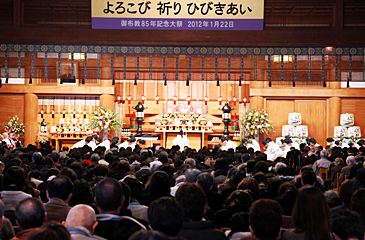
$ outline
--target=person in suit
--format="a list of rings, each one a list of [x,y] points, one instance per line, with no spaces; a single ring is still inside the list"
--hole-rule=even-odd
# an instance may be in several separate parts
[[[45,207],[49,221],[55,221],[60,223],[63,221],[65,221],[68,213],[71,208],[68,204],[71,198],[73,191],[74,186],[72,182],[69,177],[65,176],[57,176],[51,180],[48,184],[47,189],[47,194],[49,201],[45,205]]]
[[[345,180],[345,175],[350,175],[351,168],[355,165],[355,157],[353,156],[348,156],[346,160],[346,162],[347,166],[343,167],[341,170],[341,172],[340,179],[339,179],[341,183]]]
[[[69,66],[65,66],[64,69],[64,74],[62,74],[61,78],[63,83],[75,83],[75,75],[71,75],[71,67]]]

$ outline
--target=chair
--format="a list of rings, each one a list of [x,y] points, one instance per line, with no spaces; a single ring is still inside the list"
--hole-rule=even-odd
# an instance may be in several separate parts
[[[292,216],[288,216],[284,215],[282,217],[282,227],[283,229],[287,229],[294,228],[294,225],[292,220]]]
[[[320,171],[320,176],[324,181],[328,180],[328,169],[326,168],[321,168],[319,169]]]
[[[13,228],[15,235],[21,231],[20,227],[17,226],[13,226]]]
[[[15,211],[9,210],[8,211],[4,211],[4,215],[6,219],[7,217],[10,221],[12,225],[13,226],[17,226],[16,221]]]
[[[339,171],[336,176],[336,182],[337,180],[336,184],[336,188],[338,194],[339,193],[340,181],[340,177],[341,173]]]

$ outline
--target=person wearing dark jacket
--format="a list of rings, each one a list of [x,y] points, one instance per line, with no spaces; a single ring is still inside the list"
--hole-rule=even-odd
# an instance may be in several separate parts
[[[99,214],[96,216],[99,223],[95,229],[95,234],[101,237],[105,238],[109,240],[126,240],[134,233],[141,230],[146,230],[145,226],[144,226],[136,220],[131,217],[127,216],[120,216],[119,214],[122,207],[124,203],[125,199],[123,192],[123,188],[117,180],[110,178],[106,178],[100,181],[95,190],[95,205],[98,210]]]

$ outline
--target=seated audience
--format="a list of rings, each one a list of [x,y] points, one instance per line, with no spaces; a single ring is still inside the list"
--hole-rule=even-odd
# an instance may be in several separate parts
[[[15,235],[14,230],[12,224],[8,218],[5,218],[4,213],[4,206],[1,200],[0,201],[0,239],[4,240],[8,240],[13,238]]]
[[[70,235],[66,228],[63,225],[55,223],[56,222],[53,222],[46,224],[40,228],[32,232],[27,239],[28,240],[73,240]]]
[[[152,202],[157,199],[161,197],[171,196],[170,193],[170,179],[169,175],[165,172],[161,171],[156,171],[152,173],[152,174],[149,178],[146,184],[146,188],[147,192],[143,195],[143,199],[142,204],[147,206]]]
[[[189,240],[194,240],[198,239],[203,240],[214,240],[227,239],[223,232],[214,229],[213,223],[203,221],[203,216],[205,211],[206,205],[206,196],[202,188],[196,183],[188,183],[186,182],[180,186],[176,193],[175,197],[182,207],[184,211],[185,220],[179,235],[180,236]]]
[[[361,216],[357,213],[349,210],[345,209],[332,216],[331,223],[332,227],[332,231],[334,238],[334,240],[363,240],[365,231],[364,223]]]
[[[45,208],[43,204],[39,199],[35,198],[27,198],[19,203],[15,210],[16,222],[18,226],[21,230],[12,240],[25,240],[33,231],[38,230],[42,226],[44,222],[47,222],[47,215],[45,211]]]
[[[215,225],[217,229],[219,229],[223,227],[229,227],[229,221],[232,216],[236,213],[241,212],[248,212],[253,200],[250,194],[242,190],[236,190],[227,198],[224,204],[224,209],[218,211],[215,215]]]
[[[1,198],[3,202],[4,206],[4,211],[10,211],[8,210],[14,211],[17,205],[23,200],[27,198],[31,198],[33,196],[24,192],[26,187],[26,179],[24,170],[21,167],[17,166],[11,166],[5,170],[4,179],[4,186],[5,190],[0,192]]]
[[[117,180],[110,178],[106,178],[101,181],[97,184],[95,191],[95,198],[94,196],[95,205],[99,213],[97,216],[97,221],[99,222],[95,229],[95,234],[109,240],[126,240],[134,233],[140,230],[147,230],[144,226],[136,220],[130,217],[126,216],[119,216],[120,211],[124,203],[125,199],[122,186],[118,182]]]
[[[71,208],[68,204],[71,198],[73,190],[73,184],[69,178],[61,175],[54,178],[48,183],[47,196],[49,200],[45,205],[46,213],[47,211],[48,221],[54,221],[60,223],[66,219],[68,212]]]
[[[331,240],[332,238],[330,232],[330,210],[324,197],[322,193],[318,188],[312,187],[303,187],[298,193],[292,214],[293,223],[295,227],[286,231],[282,237],[283,240],[300,239],[316,239]]]
[[[282,209],[280,205],[276,201],[268,199],[260,199],[253,203],[249,211],[249,215],[250,229],[252,236],[253,237],[261,240],[280,239],[281,235],[282,213]]]
[[[170,238],[176,240],[181,239],[181,240],[185,239],[177,236],[180,230],[183,225],[184,219],[184,210],[176,200],[172,198],[167,197],[163,197],[156,200],[151,203],[148,209],[148,221],[152,230],[156,230],[161,232],[165,234]]]
[[[105,239],[94,235],[94,231],[98,223],[96,219],[95,211],[91,207],[87,205],[80,204],[73,207],[69,211],[65,222],[64,223],[65,228],[66,226],[73,240],[93,240],[98,239],[100,240]]]

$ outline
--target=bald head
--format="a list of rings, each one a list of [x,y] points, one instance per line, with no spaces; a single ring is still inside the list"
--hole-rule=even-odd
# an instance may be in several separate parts
[[[95,211],[90,206],[82,204],[79,204],[70,209],[67,216],[66,221],[67,226],[75,227],[79,227],[81,226],[87,228],[92,234],[97,222],[96,219]]]

